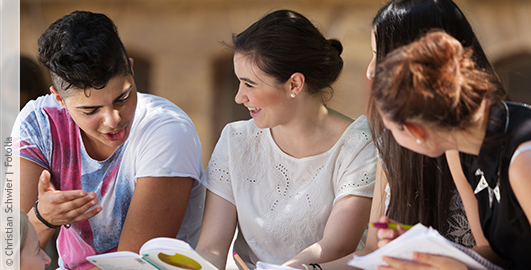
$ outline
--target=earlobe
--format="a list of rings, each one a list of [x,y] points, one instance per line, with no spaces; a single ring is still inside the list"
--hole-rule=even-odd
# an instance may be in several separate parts
[[[419,144],[425,141],[426,139],[426,133],[424,129],[424,128],[417,124],[408,122],[409,123],[405,123],[404,127],[416,140]]]
[[[289,80],[290,94],[295,94],[293,95],[298,96],[301,92],[303,89],[305,81],[305,78],[303,74],[298,72],[293,74],[292,74]]]
[[[54,86],[50,86],[50,92],[54,95],[57,102],[61,104],[60,105],[66,108],[64,101],[60,95],[59,95],[57,90]]]

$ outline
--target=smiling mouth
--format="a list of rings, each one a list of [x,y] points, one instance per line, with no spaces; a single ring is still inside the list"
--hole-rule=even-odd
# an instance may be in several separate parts
[[[255,107],[247,107],[250,112],[257,112],[261,110],[261,108]]]

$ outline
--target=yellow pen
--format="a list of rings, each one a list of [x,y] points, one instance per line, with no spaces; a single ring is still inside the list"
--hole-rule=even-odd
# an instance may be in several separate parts
[[[389,223],[373,222],[375,223],[370,223],[370,226],[372,226],[378,229],[388,229],[397,230],[397,226],[399,226],[405,229],[409,229],[413,227],[413,225],[400,224],[394,223]]]

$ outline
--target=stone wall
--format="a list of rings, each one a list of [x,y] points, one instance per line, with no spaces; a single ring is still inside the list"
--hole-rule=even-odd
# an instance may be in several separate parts
[[[21,0],[21,53],[34,59],[37,52],[37,38],[53,21],[75,10],[88,10],[107,14],[115,21],[122,39],[130,55],[138,59],[149,71],[146,86],[150,89],[139,89],[167,98],[185,110],[195,123],[203,146],[203,162],[206,167],[221,128],[231,117],[215,120],[215,115],[230,110],[235,104],[232,97],[223,100],[216,98],[216,91],[220,91],[219,74],[219,63],[230,63],[232,54],[221,42],[230,40],[232,33],[238,33],[270,11],[278,9],[293,9],[307,16],[330,38],[336,38],[343,42],[345,66],[339,81],[334,85],[335,93],[329,106],[352,117],[365,113],[369,83],[365,76],[366,67],[371,58],[370,39],[370,21],[384,1],[362,0],[303,1],[253,0],[151,0],[147,1],[131,0]],[[491,60],[496,61],[517,54],[531,54],[531,1],[521,0],[462,0],[456,2],[466,14],[475,29]],[[237,88],[222,93],[233,96]]]

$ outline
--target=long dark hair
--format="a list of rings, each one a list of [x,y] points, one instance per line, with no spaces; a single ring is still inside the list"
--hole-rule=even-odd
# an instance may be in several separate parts
[[[452,197],[456,189],[444,155],[437,158],[430,158],[413,152],[398,145],[390,132],[384,127],[371,99],[369,103],[369,117],[372,124],[371,129],[391,190],[390,204],[386,214],[391,218],[409,224],[420,222],[438,229],[443,232],[447,229],[449,208]],[[373,29],[376,42],[377,66],[388,53],[397,48],[408,44],[419,38],[429,31],[437,28],[445,31],[461,42],[464,47],[472,49],[474,53],[472,59],[486,72],[494,74],[493,70],[470,25],[463,13],[452,0],[392,0],[380,9],[373,20]],[[501,96],[506,96],[502,86],[498,81]]]

